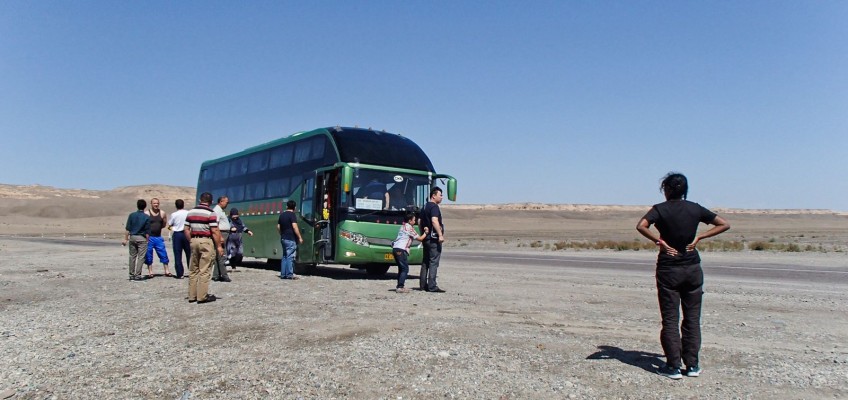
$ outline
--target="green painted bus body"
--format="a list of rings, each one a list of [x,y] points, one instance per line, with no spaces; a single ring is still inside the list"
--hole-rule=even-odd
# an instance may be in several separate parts
[[[210,191],[216,200],[226,194],[230,199],[229,209],[238,208],[243,222],[254,232],[253,236],[243,235],[244,256],[278,261],[284,255],[276,227],[278,219],[289,199],[297,201],[297,222],[305,243],[299,245],[296,264],[299,270],[320,264],[344,264],[359,268],[374,268],[383,271],[394,263],[391,244],[396,237],[407,212],[415,212],[426,203],[430,188],[437,183],[443,189],[450,188],[449,199],[455,200],[456,181],[452,177],[435,173],[426,155],[411,140],[392,134],[352,128],[326,128],[297,134],[270,142],[221,158],[204,162],[201,167],[197,197],[204,191]],[[382,179],[390,196],[390,204],[380,203],[385,209],[375,209],[376,200],[363,200],[356,190],[365,187],[366,176]],[[384,140],[396,147],[399,143],[419,152],[417,165],[402,165],[404,160],[388,160],[389,165],[379,165],[383,152],[397,150],[392,148],[378,149]],[[352,162],[343,159],[348,148],[359,146],[357,134],[368,144],[361,152],[372,152],[370,163]],[[421,264],[422,250],[417,241],[410,248],[410,265]],[[272,183],[289,179],[283,196],[275,196],[281,189],[271,187]],[[291,155],[284,155],[275,163],[274,154],[281,153],[287,146],[292,148]],[[261,160],[265,153],[272,155],[266,160]],[[290,169],[284,165],[287,160],[292,162]],[[322,219],[326,208],[329,219]],[[254,159],[258,159],[254,173]],[[238,169],[242,174],[230,173]]]

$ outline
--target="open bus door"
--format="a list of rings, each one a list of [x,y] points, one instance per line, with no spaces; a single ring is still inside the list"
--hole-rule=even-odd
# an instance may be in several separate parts
[[[338,175],[335,171],[326,171],[322,174],[320,174],[315,178],[318,185],[316,189],[316,199],[319,199],[316,210],[317,214],[315,248],[316,250],[318,263],[326,263],[334,259],[334,247],[332,231],[335,224],[333,223],[334,219],[336,199],[335,199]]]
[[[302,181],[302,187],[300,200],[298,206],[298,226],[304,243],[299,244],[296,257],[296,264],[305,267],[312,267],[317,263],[315,255],[315,225],[317,220],[316,215],[315,187],[316,177],[311,177]]]

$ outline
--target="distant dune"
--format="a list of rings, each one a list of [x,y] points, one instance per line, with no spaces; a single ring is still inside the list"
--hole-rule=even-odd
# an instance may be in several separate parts
[[[39,185],[16,185],[0,184],[0,199],[7,200],[0,207],[0,215],[9,215],[10,211],[38,217],[86,217],[90,216],[123,214],[128,206],[132,208],[135,200],[142,198],[148,200],[155,197],[161,199],[165,211],[173,209],[173,200],[184,199],[189,206],[193,201],[196,189],[192,187],[155,184],[120,187],[110,190],[63,189]],[[476,204],[462,204],[444,203],[445,209],[490,211],[501,210],[586,212],[591,213],[642,212],[648,209],[651,205],[605,205],[529,203]],[[754,214],[785,215],[789,214],[848,215],[848,213],[822,209],[752,209],[718,208],[716,212],[727,214]]]
[[[166,198],[194,198],[195,188],[190,187],[155,184],[120,187],[110,190],[63,189],[39,185],[16,185],[0,184],[0,199],[17,199],[21,200],[40,199],[54,199],[69,198],[94,199],[124,196],[146,198],[152,194]]]
[[[173,200],[184,199],[188,207],[193,206],[196,188],[156,184],[120,187],[110,190],[62,189],[38,185],[0,185],[0,234],[45,235],[72,235],[85,234],[116,237],[123,231],[127,215],[136,210],[136,200],[156,197],[161,200],[163,210],[169,213],[175,209]],[[634,226],[650,205],[608,205],[521,203],[493,204],[455,204],[445,203],[443,209],[447,226],[452,238],[459,240],[483,237],[570,240],[631,240],[636,238]],[[720,214],[728,216],[733,227],[732,234],[724,236],[742,239],[802,236],[820,243],[843,243],[846,224],[846,214],[825,210],[766,210],[716,209]]]
[[[459,210],[515,210],[530,211],[534,210],[545,211],[561,211],[599,213],[620,212],[643,212],[650,208],[650,205],[602,205],[580,204],[558,204],[536,203],[503,203],[501,204],[450,204],[445,206],[447,207]],[[824,209],[749,209],[727,208],[717,208],[712,211],[724,214],[759,214],[782,215],[792,214],[841,215],[848,215],[848,213]]]
[[[188,204],[192,204],[195,194],[195,188],[154,184],[148,185],[121,187],[111,190],[62,189],[38,185],[12,185],[0,184],[0,216],[26,216],[40,218],[63,219],[71,219],[125,215],[135,208],[135,201],[140,198],[148,200],[155,197],[160,199],[165,210],[174,210],[173,201],[179,198],[186,200]]]

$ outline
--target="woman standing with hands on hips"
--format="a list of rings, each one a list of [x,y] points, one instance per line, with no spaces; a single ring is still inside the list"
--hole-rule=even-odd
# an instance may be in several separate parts
[[[666,201],[653,206],[637,225],[638,232],[653,242],[659,247],[656,271],[656,280],[662,323],[660,338],[666,358],[666,364],[658,373],[673,379],[682,379],[681,368],[686,365],[685,375],[692,377],[699,376],[702,371],[699,361],[699,352],[701,344],[700,322],[703,291],[703,271],[700,264],[700,257],[696,246],[700,241],[728,230],[730,226],[725,220],[706,208],[687,200],[688,184],[686,177],[682,173],[671,172],[663,178],[660,189],[664,193]],[[697,229],[700,223],[715,225],[704,233],[698,234]],[[658,238],[650,229],[651,225],[655,225],[660,234]],[[683,312],[682,325],[679,320],[681,307]]]

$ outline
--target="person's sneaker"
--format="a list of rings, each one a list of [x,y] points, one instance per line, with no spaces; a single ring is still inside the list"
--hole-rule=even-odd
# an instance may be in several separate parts
[[[692,367],[687,367],[686,372],[686,376],[691,377],[697,377],[701,374],[702,370],[699,366],[694,366]]]
[[[410,293],[410,289],[404,288],[396,288],[395,292],[396,291],[398,293]]]
[[[144,282],[145,279],[139,276],[137,276],[135,277],[130,278],[131,283],[132,282]]]
[[[231,279],[228,277],[223,277],[219,279],[219,282],[231,282]]]
[[[682,379],[683,376],[681,372],[680,368],[675,367],[671,367],[667,365],[659,368],[658,373],[669,378],[677,380],[678,379]]]
[[[435,293],[445,293],[446,291],[438,287],[436,287],[428,290],[428,292]]]

